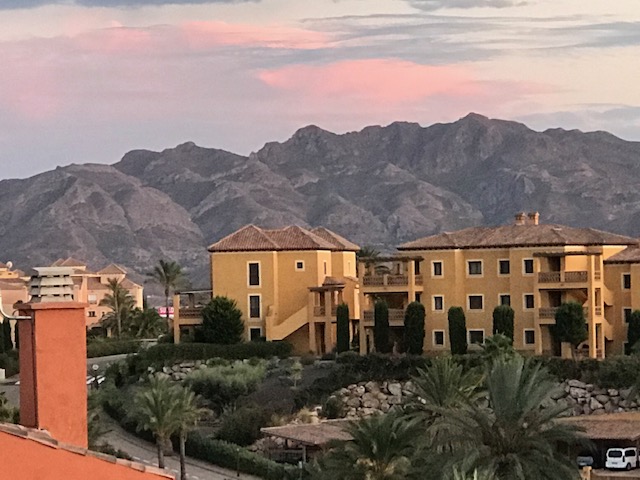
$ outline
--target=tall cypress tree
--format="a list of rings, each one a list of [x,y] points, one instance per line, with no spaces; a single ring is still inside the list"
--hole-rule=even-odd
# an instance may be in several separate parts
[[[408,305],[405,315],[404,324],[404,343],[407,353],[416,355],[420,355],[423,353],[425,330],[425,310],[423,305],[419,302],[414,301]]]
[[[462,307],[457,307],[453,306],[448,311],[449,334],[451,353],[454,354],[467,354],[467,338],[466,319]]]
[[[3,332],[3,339],[4,351],[7,352],[13,350],[14,346],[11,337],[11,325],[9,319],[4,319],[2,326]]]
[[[387,302],[383,300],[376,300],[374,307],[374,342],[375,350],[380,353],[390,353],[392,348],[389,337],[389,315]]]
[[[336,318],[337,326],[336,325],[337,345],[337,352],[341,353],[349,350],[350,346],[350,341],[349,308],[347,304],[343,303],[337,306]]]
[[[634,310],[631,314],[629,318],[627,337],[627,353],[632,353],[634,346],[640,347],[638,343],[640,340],[640,310]]]
[[[493,335],[497,334],[501,334],[511,339],[512,343],[514,339],[514,318],[515,314],[513,308],[507,305],[497,305],[493,311]]]

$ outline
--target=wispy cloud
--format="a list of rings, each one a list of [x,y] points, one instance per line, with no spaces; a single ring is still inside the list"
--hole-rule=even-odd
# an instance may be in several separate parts
[[[170,5],[184,5],[238,3],[256,3],[263,0],[69,0],[4,0],[0,2],[0,10],[13,10],[34,8],[49,5],[74,5],[88,7],[120,8],[127,7],[157,6]]]
[[[459,8],[463,9],[478,8],[503,8],[527,5],[528,2],[519,0],[408,0],[411,5],[419,9],[429,11],[443,9]]]

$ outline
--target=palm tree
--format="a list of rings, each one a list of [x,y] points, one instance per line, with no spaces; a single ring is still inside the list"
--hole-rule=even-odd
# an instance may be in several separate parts
[[[139,309],[135,309],[131,315],[131,319],[128,325],[128,330],[131,335],[136,338],[155,338],[166,331],[166,324],[155,309],[147,309],[143,310]]]
[[[170,440],[170,436],[180,429],[180,421],[181,413],[178,406],[176,389],[167,377],[152,376],[149,387],[139,392],[134,399],[134,417],[138,423],[138,429],[143,430],[150,430],[155,437],[158,457],[158,468],[164,468],[164,447]]]
[[[110,293],[106,294],[99,304],[101,306],[106,306],[110,308],[111,312],[103,316],[101,323],[104,327],[111,330],[115,327],[118,339],[121,335],[123,330],[123,325],[130,317],[135,305],[135,301],[127,289],[123,287],[120,281],[115,278],[110,278],[107,285]]]
[[[357,266],[360,261],[364,261],[367,268],[372,264],[375,264],[377,260],[380,256],[380,251],[371,246],[364,246],[356,253],[357,261]]]
[[[421,473],[414,470],[412,464],[413,458],[420,453],[419,441],[421,429],[418,421],[405,419],[394,413],[384,415],[372,416],[351,424],[345,429],[354,440],[334,443],[332,448],[318,463],[312,473],[312,479],[317,480],[399,480],[424,478]]]
[[[445,469],[451,471],[454,464],[464,472],[471,472],[476,469],[493,473],[497,480],[572,480],[580,478],[578,470],[570,458],[557,451],[558,444],[578,444],[586,442],[575,428],[555,421],[567,408],[558,405],[541,409],[557,387],[547,372],[539,366],[516,355],[515,357],[496,358],[485,379],[488,407],[484,407],[477,402],[458,409],[451,409],[448,414],[444,412],[442,421],[452,427],[447,432],[450,437],[438,439],[452,446]]]
[[[175,410],[176,418],[178,422],[177,431],[179,435],[180,453],[180,462],[181,480],[186,480],[185,451],[185,446],[188,432],[193,429],[201,418],[210,412],[209,410],[198,406],[198,398],[192,391],[182,387],[176,387],[175,400]]]
[[[167,325],[169,322],[169,306],[170,294],[185,283],[185,277],[181,267],[176,261],[166,261],[161,259],[151,272],[147,274],[149,280],[158,284],[164,289],[166,313]]]

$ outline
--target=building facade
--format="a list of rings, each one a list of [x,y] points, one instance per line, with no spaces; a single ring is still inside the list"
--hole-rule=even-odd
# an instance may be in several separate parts
[[[310,230],[297,226],[269,230],[249,225],[209,246],[210,255],[212,295],[230,297],[243,313],[246,340],[286,340],[293,344],[295,350],[300,353],[324,353],[332,350],[335,344],[335,314],[337,305],[344,302],[349,305],[351,316],[356,318],[359,311],[355,253],[360,247],[322,227]],[[202,323],[201,307],[207,300],[193,301],[200,292],[178,293],[174,299],[174,338],[177,343],[185,335],[191,335],[194,328]]]

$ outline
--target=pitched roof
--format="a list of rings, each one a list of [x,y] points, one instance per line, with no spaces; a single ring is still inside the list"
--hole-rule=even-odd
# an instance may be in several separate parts
[[[110,274],[114,274],[118,275],[127,273],[127,272],[125,268],[119,265],[113,263],[98,271],[97,273],[103,275]]]
[[[637,245],[637,239],[590,228],[577,228],[553,224],[526,225],[510,225],[494,227],[473,227],[453,232],[448,232],[426,237],[400,245],[398,250],[428,250],[504,247],[531,246],[599,245]]]
[[[34,442],[52,448],[84,456],[91,457],[108,462],[112,464],[117,464],[142,472],[146,472],[154,475],[158,478],[169,479],[173,479],[173,476],[158,468],[104,454],[73,445],[68,444],[58,441],[50,435],[48,431],[25,427],[21,425],[5,423],[0,423],[0,435],[5,434],[24,439],[26,441]],[[0,437],[0,446],[3,440]]]
[[[21,290],[27,288],[27,283],[20,278],[2,278],[0,281],[0,290]]]
[[[261,428],[261,433],[271,436],[292,440],[306,445],[317,446],[323,446],[333,440],[346,441],[352,440],[352,436],[344,428],[351,423],[347,420],[331,420],[313,424],[294,424],[282,426]]]
[[[324,227],[316,227],[310,231],[332,244],[340,250],[349,251],[359,251],[360,247],[354,243],[351,242],[345,238],[328,229]]]
[[[586,437],[592,440],[624,440],[637,441],[640,437],[640,414],[637,412],[620,413],[597,415],[584,415],[576,417],[570,417],[559,419],[558,422],[574,425],[583,430]]]
[[[640,263],[640,245],[636,244],[628,247],[617,254],[613,255],[604,261],[605,264],[626,263]]]
[[[86,269],[86,263],[72,257],[70,257],[66,259],[59,259],[54,262],[51,266],[54,267],[62,266],[71,267],[85,267]]]
[[[248,225],[214,243],[207,249],[211,252],[258,251],[272,251],[325,250],[340,251],[348,249],[333,242],[328,241],[315,233],[299,226],[290,226],[279,229],[263,229],[254,225]]]

